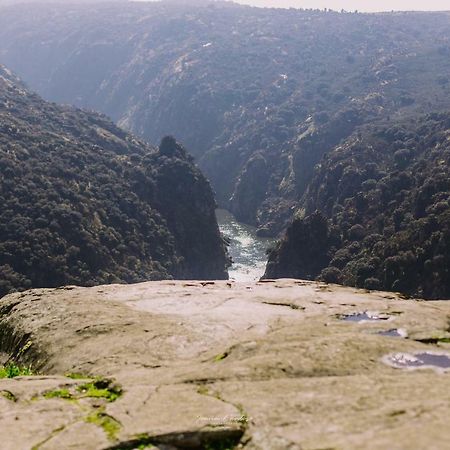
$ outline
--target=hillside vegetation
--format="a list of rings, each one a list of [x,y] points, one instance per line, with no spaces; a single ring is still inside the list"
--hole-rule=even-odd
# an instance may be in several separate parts
[[[0,66],[0,244],[0,296],[12,291],[33,287],[51,287],[69,284],[88,285],[118,282],[134,282],[175,277],[180,278],[226,278],[227,259],[214,214],[215,202],[209,184],[180,145],[172,138],[164,138],[158,151],[118,128],[106,118],[98,114],[46,102],[31,92],[5,68]]]
[[[395,124],[379,126],[367,126],[323,157],[316,170],[303,202],[303,214],[295,219],[282,240],[270,255],[265,277],[319,278],[326,281],[373,289],[393,290],[424,298],[450,298],[450,113],[429,115]]]
[[[171,2],[122,4],[21,6],[4,7],[0,15],[0,57],[46,98],[96,109],[110,115],[116,122],[155,143],[167,134],[173,134],[191,150],[213,184],[221,206],[230,208],[241,221],[257,225],[261,234],[276,234],[287,224],[311,181],[314,167],[325,153],[351,134],[361,124],[450,108],[450,21],[447,13],[342,14],[337,12],[261,9],[220,2],[195,6]]]
[[[239,220],[257,226],[259,235],[278,236],[290,225],[280,244],[271,251],[266,277],[316,278],[366,288],[381,288],[429,298],[450,297],[448,216],[449,168],[447,131],[450,106],[450,15],[446,13],[401,13],[367,14],[252,8],[229,3],[204,1],[188,6],[173,2],[57,6],[4,7],[0,16],[0,56],[47,98],[100,110],[110,115],[117,123],[154,142],[171,133],[187,145],[211,181],[220,205],[231,210]]]

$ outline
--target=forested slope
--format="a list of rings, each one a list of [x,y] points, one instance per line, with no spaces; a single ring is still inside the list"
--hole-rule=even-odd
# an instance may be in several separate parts
[[[326,281],[373,289],[393,290],[424,298],[450,298],[450,113],[440,113],[387,125],[367,126],[327,154],[316,168],[314,176],[302,203],[304,208],[288,229],[286,235],[270,254],[266,277],[320,278]]]
[[[165,138],[158,150],[136,139],[116,126],[102,115],[46,102],[31,92],[4,67],[0,67],[0,294],[31,287],[50,287],[68,284],[88,285],[117,282],[131,282],[169,278],[225,278],[227,261],[214,213],[215,203],[209,184],[180,145],[172,138]]]
[[[366,14],[252,8],[224,2],[184,6],[175,2],[81,5],[34,5],[3,7],[0,16],[0,59],[7,63],[47,99],[71,103],[105,112],[117,122],[154,143],[167,134],[173,134],[191,150],[210,179],[222,206],[230,208],[240,220],[257,225],[263,234],[277,234],[291,218],[312,177],[314,167],[324,154],[350,135],[361,124],[450,109],[450,21],[447,13],[412,13]]]

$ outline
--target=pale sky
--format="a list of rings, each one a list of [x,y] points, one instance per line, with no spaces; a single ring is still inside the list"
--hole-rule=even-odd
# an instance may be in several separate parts
[[[421,10],[425,11],[436,10],[441,10],[450,11],[450,0],[235,0],[236,2],[255,6],[278,7],[321,8],[330,8],[335,10],[339,10],[343,9],[351,11],[355,10],[366,11],[380,11],[403,10]]]

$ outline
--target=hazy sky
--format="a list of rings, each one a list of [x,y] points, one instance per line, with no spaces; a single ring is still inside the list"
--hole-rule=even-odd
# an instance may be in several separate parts
[[[288,7],[309,8],[320,8],[318,9],[330,8],[338,11],[342,9],[349,11],[359,10],[360,11],[386,11],[397,10],[408,11],[413,10],[432,11],[450,11],[450,0],[232,0],[238,3],[247,4],[252,6],[290,8]],[[63,0],[0,0],[0,4],[23,3],[24,1],[43,2],[63,2]],[[158,1],[156,0],[129,0],[132,1]],[[94,0],[81,0],[84,1],[96,1]],[[183,0],[188,3],[191,0]],[[109,0],[100,0],[104,2]]]
[[[344,9],[352,11],[356,9],[362,11],[379,11],[402,10],[450,10],[450,0],[234,0],[240,3],[256,6],[283,7],[324,8],[330,8],[336,10]]]

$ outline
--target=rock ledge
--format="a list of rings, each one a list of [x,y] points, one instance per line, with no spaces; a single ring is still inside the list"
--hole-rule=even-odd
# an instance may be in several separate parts
[[[0,380],[0,441],[4,449],[133,449],[153,445],[161,449],[212,449],[239,448],[272,450],[363,449],[447,449],[450,438],[450,374],[445,366],[445,358],[450,352],[449,335],[450,301],[410,301],[391,293],[372,292],[296,280],[267,281],[253,284],[222,282],[153,282],[127,286],[117,285],[83,288],[42,289],[9,295],[0,301],[0,353],[45,375]],[[394,355],[411,355],[412,361],[418,354],[442,355],[429,361],[443,361],[444,368],[415,363],[416,367],[406,367],[409,358],[387,360]]]

